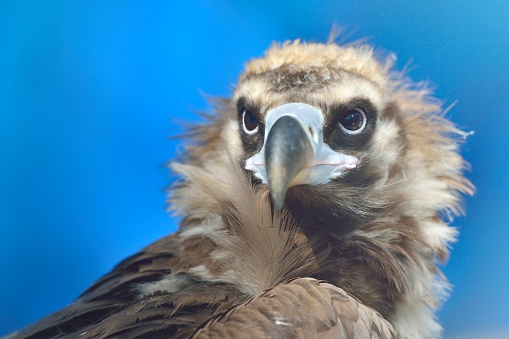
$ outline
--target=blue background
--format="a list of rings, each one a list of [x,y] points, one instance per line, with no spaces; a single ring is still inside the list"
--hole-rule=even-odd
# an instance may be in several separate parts
[[[439,314],[448,338],[509,336],[509,151],[509,1],[418,2],[386,1],[190,1],[177,5],[162,1],[19,1],[2,1],[0,5],[0,335],[27,324],[72,302],[81,292],[120,260],[175,229],[178,222],[165,213],[165,187],[172,181],[164,163],[178,152],[177,142],[167,138],[182,131],[177,122],[194,118],[190,111],[210,108],[202,95],[228,96],[246,60],[261,55],[271,42],[297,38],[324,42],[334,21],[353,33],[352,39],[369,37],[371,43],[398,55],[397,68],[402,68],[410,59],[415,67],[410,74],[415,80],[430,80],[436,89],[436,95],[448,105],[459,100],[448,116],[466,131],[475,130],[462,151],[474,170],[466,174],[479,188],[474,198],[466,198],[468,217],[454,220],[461,233],[445,271],[456,289]]]

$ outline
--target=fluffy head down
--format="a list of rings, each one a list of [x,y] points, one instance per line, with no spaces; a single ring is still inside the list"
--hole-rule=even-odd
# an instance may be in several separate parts
[[[209,122],[191,129],[190,134],[193,142],[181,164],[173,164],[173,169],[184,178],[173,190],[170,200],[175,212],[185,217],[181,235],[196,242],[202,256],[189,266],[197,279],[220,281],[236,284],[245,293],[254,294],[298,276],[322,279],[342,288],[352,296],[378,311],[392,323],[400,338],[425,338],[438,336],[441,330],[432,313],[450,287],[435,264],[447,258],[449,244],[455,240],[456,230],[446,224],[453,216],[461,213],[460,194],[473,192],[473,187],[461,174],[466,165],[458,152],[458,143],[465,135],[444,118],[440,104],[424,85],[411,83],[402,73],[392,70],[391,60],[378,61],[369,45],[308,44],[296,41],[272,46],[263,58],[255,59],[247,64],[231,99],[217,100],[217,114],[210,117]],[[244,169],[245,161],[262,148],[263,138],[246,135],[242,130],[242,111],[248,109],[262,128],[266,113],[273,108],[289,102],[302,102],[319,108],[324,116],[324,137],[334,150],[347,152],[360,160],[357,168],[326,184],[315,186],[302,185],[290,188],[281,214],[272,208],[266,187]],[[352,139],[340,139],[333,130],[338,110],[358,104],[370,111],[371,131]]]

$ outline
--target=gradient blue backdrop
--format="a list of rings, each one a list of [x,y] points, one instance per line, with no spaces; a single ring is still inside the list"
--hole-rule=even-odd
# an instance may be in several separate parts
[[[449,115],[462,129],[476,131],[462,150],[474,170],[467,174],[479,189],[475,197],[466,199],[468,216],[454,221],[462,232],[445,271],[456,289],[439,314],[449,338],[496,336],[509,333],[509,154],[509,1],[425,1],[404,5],[402,1],[187,1],[177,5],[164,1],[1,1],[0,17],[0,335],[27,324],[72,302],[81,292],[122,259],[176,228],[178,222],[165,213],[165,187],[172,181],[164,163],[178,152],[177,142],[167,139],[182,130],[177,124],[180,119],[194,119],[190,111],[209,108],[202,94],[228,96],[246,60],[261,55],[271,42],[297,38],[324,42],[334,21],[354,32],[353,38],[370,37],[371,43],[397,54],[399,69],[413,59],[413,79],[432,81],[438,97],[448,104],[459,101]]]

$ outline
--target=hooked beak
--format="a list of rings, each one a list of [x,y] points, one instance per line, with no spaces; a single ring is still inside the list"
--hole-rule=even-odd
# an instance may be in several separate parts
[[[269,132],[265,144],[265,159],[267,175],[267,179],[271,197],[274,204],[277,209],[281,210],[287,191],[293,181],[311,160],[314,154],[313,148],[308,136],[304,130],[302,124],[296,117],[287,115],[277,120]]]
[[[334,151],[323,141],[323,115],[319,109],[304,103],[291,103],[279,106],[269,111],[265,121],[265,140],[264,145],[259,153],[246,160],[246,169],[251,171],[269,187],[271,199],[274,205],[278,210],[282,209],[288,189],[293,186],[304,184],[317,185],[326,183],[342,174],[347,170],[355,168],[358,160],[353,156]]]

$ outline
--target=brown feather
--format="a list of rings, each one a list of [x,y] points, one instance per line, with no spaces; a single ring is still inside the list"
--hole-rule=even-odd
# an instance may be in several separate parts
[[[308,278],[301,278],[273,288],[223,314],[217,315],[195,334],[192,338],[235,338],[240,336],[248,338],[365,338],[371,337],[384,338],[395,338],[392,326],[375,311],[361,304],[341,289],[329,284]]]

